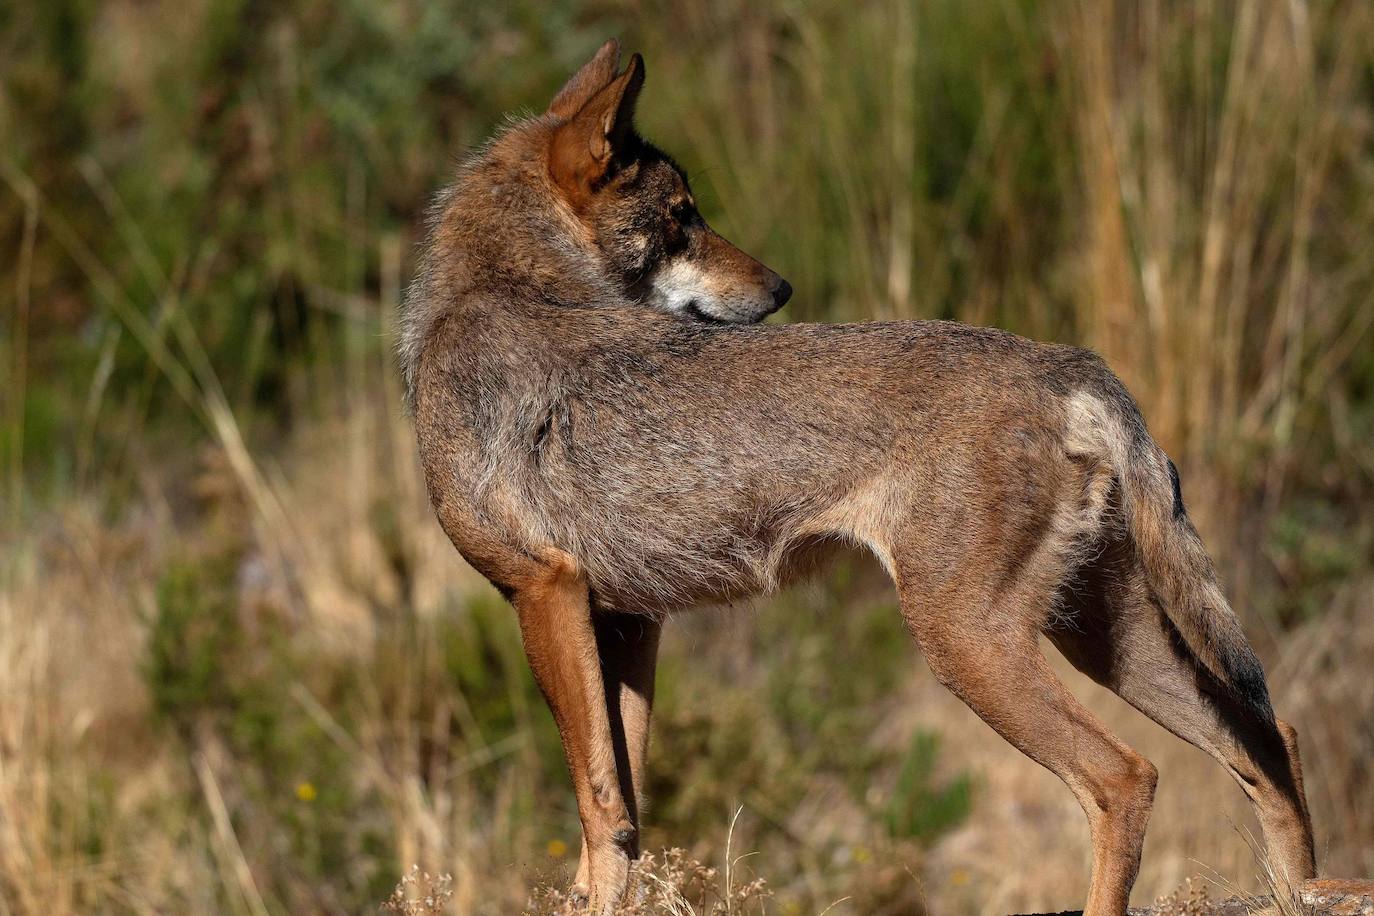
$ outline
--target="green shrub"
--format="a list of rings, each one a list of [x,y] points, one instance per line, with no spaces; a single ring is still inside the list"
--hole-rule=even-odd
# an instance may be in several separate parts
[[[901,762],[896,783],[891,794],[879,810],[883,821],[893,839],[912,839],[928,843],[947,830],[961,823],[968,816],[972,803],[972,778],[966,773],[957,775],[941,786],[934,783],[936,763],[940,740],[938,734],[918,730]]]

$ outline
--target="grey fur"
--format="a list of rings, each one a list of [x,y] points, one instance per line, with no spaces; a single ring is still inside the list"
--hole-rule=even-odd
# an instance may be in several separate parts
[[[1261,670],[1182,506],[1176,477],[1124,386],[1090,350],[1030,341],[1003,331],[940,321],[755,325],[791,293],[781,278],[713,233],[697,213],[681,169],[635,134],[629,121],[644,75],[637,54],[622,72],[612,40],[567,83],[546,115],[516,122],[470,159],[436,205],[418,276],[407,295],[399,349],[428,489],[440,523],[463,556],[514,602],[531,667],[563,735],[586,840],[576,882],[602,916],[623,896],[636,846],[659,620],[678,610],[765,592],[807,571],[839,545],[872,550],[895,581],[904,617],[937,677],[1018,748],[1059,775],[1073,790],[1093,826],[1096,865],[1086,913],[1123,913],[1138,864],[1157,773],[1085,711],[1045,666],[1038,639],[1047,635],[1074,664],[1224,763],[1252,796],[1272,849],[1291,876],[1310,876],[1315,868],[1294,730],[1274,719]]]
[[[894,576],[935,583],[972,564],[1001,568],[1010,578],[1038,548],[1055,557],[1046,596],[1061,587],[1113,517],[1078,502],[1098,466],[1119,482],[1133,462],[1165,464],[1127,390],[1095,354],[1079,348],[1038,343],[998,330],[934,321],[782,326],[706,324],[641,306],[586,236],[529,151],[557,123],[547,116],[514,123],[468,161],[436,205],[421,268],[405,304],[400,352],[435,499],[463,501],[462,525],[477,519],[496,539],[527,555],[553,545],[578,559],[602,607],[655,615],[771,589],[808,565],[828,545],[861,540],[855,530],[826,522],[869,484],[883,488],[885,518],[861,545],[895,558]],[[1085,438],[1096,454],[1084,454],[1065,406],[1076,395],[1091,396],[1099,412],[1076,421],[1106,425]],[[1171,483],[1152,474],[1149,491],[1132,495],[1172,506]],[[1195,646],[1224,678],[1217,645]]]

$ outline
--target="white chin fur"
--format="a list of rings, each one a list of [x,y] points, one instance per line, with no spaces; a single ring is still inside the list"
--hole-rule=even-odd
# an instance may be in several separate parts
[[[752,322],[767,313],[761,309],[752,309],[744,304],[738,304],[722,298],[710,291],[712,285],[710,277],[690,262],[683,260],[672,260],[655,271],[651,284],[651,304],[662,309],[686,314],[699,313],[713,319],[730,322]]]

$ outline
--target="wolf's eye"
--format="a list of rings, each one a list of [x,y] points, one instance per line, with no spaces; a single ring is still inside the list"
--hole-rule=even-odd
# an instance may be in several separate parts
[[[680,223],[685,224],[692,222],[695,213],[694,209],[690,203],[685,201],[675,204],[671,209],[670,214],[674,220]]]

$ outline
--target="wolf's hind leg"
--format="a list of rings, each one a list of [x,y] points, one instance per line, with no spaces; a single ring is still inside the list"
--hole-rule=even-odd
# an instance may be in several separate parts
[[[1094,846],[1090,894],[1084,909],[1085,916],[1122,916],[1138,869],[1157,774],[1152,764],[1109,732],[1056,678],[1041,653],[1034,621],[1045,618],[1045,608],[1027,608],[1025,599],[1007,595],[960,599],[953,588],[941,598],[915,595],[903,588],[901,596],[904,613],[936,678],[1009,742],[1066,782],[1089,818]]]
[[[587,586],[571,557],[556,553],[542,566],[539,574],[516,588],[513,597],[531,670],[551,709],[561,735],[578,804],[588,864],[587,887],[593,913],[603,916],[612,912],[623,896],[628,878],[629,853],[635,832],[622,792]]]
[[[1205,669],[1149,597],[1145,578],[1127,544],[1115,543],[1080,571],[1075,588],[1067,595],[1072,605],[1065,625],[1046,633],[1071,663],[1167,729],[1212,756],[1232,775],[1250,800],[1260,820],[1270,858],[1280,878],[1295,884],[1316,874],[1311,823],[1306,804],[1295,731],[1285,723],[1264,721]]]
[[[644,771],[649,737],[656,666],[662,623],[651,616],[594,612],[593,619],[600,658],[609,719],[621,790],[635,834],[627,850],[633,860],[640,852],[638,843],[644,799]],[[585,836],[573,892],[585,895],[589,893],[590,860]]]

